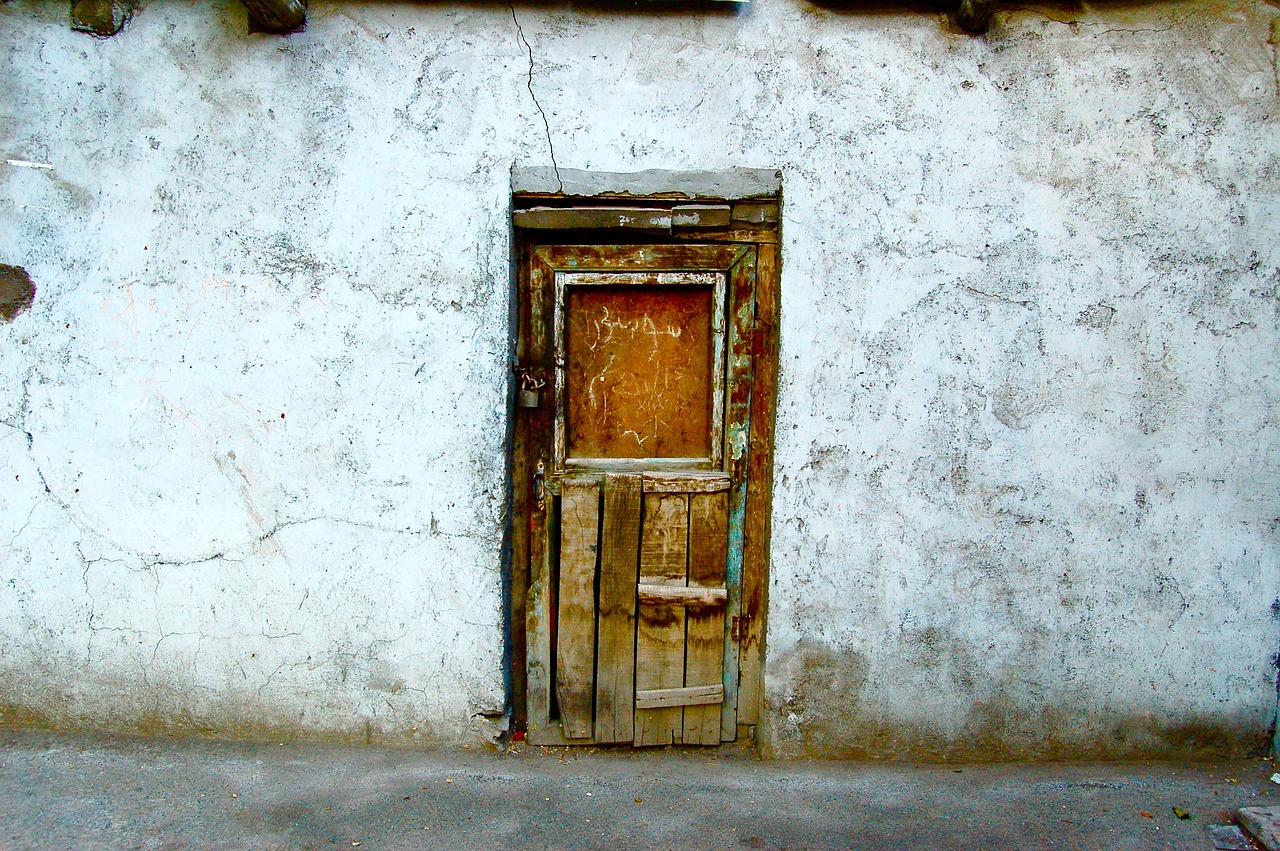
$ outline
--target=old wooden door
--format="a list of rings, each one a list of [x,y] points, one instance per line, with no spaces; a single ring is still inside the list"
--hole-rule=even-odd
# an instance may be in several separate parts
[[[528,274],[530,310],[522,351],[528,364],[520,374],[521,403],[533,409],[546,439],[530,455],[532,485],[529,538],[530,580],[527,607],[529,736],[538,743],[719,744],[737,732],[738,639],[752,383],[757,249],[752,245],[727,243],[630,246],[538,246],[532,250]]]

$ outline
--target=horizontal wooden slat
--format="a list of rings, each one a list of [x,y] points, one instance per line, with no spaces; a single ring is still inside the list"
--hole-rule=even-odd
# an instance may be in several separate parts
[[[727,599],[727,591],[723,588],[690,587],[673,585],[641,584],[637,587],[640,604],[667,604],[700,607],[723,606]]]
[[[617,286],[654,285],[677,286],[699,286],[710,287],[723,280],[724,272],[677,271],[629,272],[583,272],[565,273],[565,283],[569,286]]]
[[[705,473],[645,474],[643,482],[644,493],[710,493],[729,490],[731,483],[730,476],[722,473],[709,472]]]
[[[742,245],[728,244],[652,244],[646,245],[583,246],[577,245],[544,245],[532,250],[535,256],[554,271],[574,272],[593,271],[623,271],[641,268],[648,270],[670,270],[681,269],[707,271],[733,269],[750,249]]]
[[[643,477],[643,492],[648,493],[711,493],[728,491],[732,485],[730,477],[726,474],[713,471],[699,472],[682,471],[677,473],[646,472]],[[603,477],[601,472],[580,472],[576,469],[546,478],[544,485],[551,494],[559,495],[565,486],[599,484]],[[599,466],[606,470],[625,470],[647,467],[651,468],[671,459],[599,459]],[[569,459],[576,463],[580,459]]]
[[[569,208],[537,207],[531,209],[514,211],[513,218],[514,226],[529,229],[618,229],[669,232],[672,224],[671,213],[667,210],[633,207],[581,207]]]
[[[728,227],[730,223],[730,207],[726,205],[682,205],[672,208],[672,227],[701,228],[711,228]]]
[[[739,203],[732,206],[732,221],[737,222],[743,222],[754,224],[776,223],[780,218],[777,203]]]
[[[594,458],[569,456],[565,461],[565,469],[576,473],[588,470],[615,472],[650,472],[667,469],[685,471],[693,469],[703,469],[713,473],[718,465],[708,457],[696,458]]]
[[[723,685],[645,690],[636,691],[636,709],[650,709],[697,705],[717,704],[723,702]]]

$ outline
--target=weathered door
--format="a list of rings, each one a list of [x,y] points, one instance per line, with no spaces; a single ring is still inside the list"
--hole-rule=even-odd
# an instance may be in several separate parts
[[[750,428],[757,247],[755,245],[541,246],[533,250],[529,281],[532,306],[524,352],[532,365],[521,373],[522,404],[538,408],[549,438],[535,463],[529,545],[531,567],[527,614],[530,739],[543,743],[719,744],[737,732],[738,634],[734,622],[740,608],[748,438]]]

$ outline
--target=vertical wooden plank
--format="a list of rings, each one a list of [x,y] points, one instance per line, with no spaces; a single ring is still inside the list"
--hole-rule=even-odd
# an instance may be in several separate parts
[[[604,478],[599,593],[599,616],[596,685],[596,709],[595,740],[599,743],[631,742],[633,738],[634,722],[636,589],[638,568],[642,478],[640,474],[607,474]]]
[[[599,524],[599,488],[593,483],[566,483],[562,485],[561,498],[556,686],[563,733],[569,739],[589,738],[592,734],[592,706],[594,694],[595,634],[595,581]]]
[[[550,532],[547,512],[543,511],[535,501],[529,512],[529,529],[531,577],[526,601],[528,736],[530,742],[537,744],[549,743],[542,738],[550,726],[552,684],[551,677],[552,640],[551,635],[551,614],[553,602],[549,540]]]
[[[512,422],[510,572],[510,600],[509,621],[512,723],[515,730],[527,730],[527,650],[526,597],[529,587],[529,529],[524,521],[529,507],[529,418],[526,409],[514,407],[511,414]],[[514,311],[516,326],[515,365],[527,359],[529,328],[529,284],[527,268],[528,248],[522,243],[517,243],[518,275],[514,295]]]
[[[528,553],[528,586],[525,598],[525,663],[526,669],[527,731],[530,742],[540,744],[557,744],[562,738],[559,726],[552,726],[550,719],[552,691],[552,620],[555,590],[551,584],[551,517],[544,494],[535,480],[540,463],[544,473],[549,463],[551,415],[550,406],[544,405],[537,409],[525,409],[525,429],[520,462],[515,469],[521,477],[513,481],[513,489],[522,495],[526,507],[524,535]],[[523,342],[528,363],[545,372],[550,356],[547,327],[550,310],[551,270],[530,251],[526,334]]]
[[[729,625],[741,613],[741,589],[744,549],[745,509],[750,482],[748,464],[753,371],[754,367],[752,342],[755,324],[755,294],[757,249],[752,248],[730,269],[729,341],[728,368],[729,373],[725,468],[733,480],[728,501],[728,543],[726,565],[726,586],[728,594],[725,616]],[[731,629],[726,629],[724,637],[724,702],[721,707],[721,737],[724,742],[736,739],[738,719],[739,646]]]
[[[640,548],[640,583],[686,586],[688,573],[688,496],[680,493],[652,493],[644,495]],[[679,688],[684,685],[685,639],[686,614],[683,605],[663,604],[641,604],[639,608],[636,642],[636,690]],[[634,743],[638,746],[667,745],[682,742],[683,708],[673,708],[636,710]]]
[[[566,279],[564,273],[556,272],[553,276],[554,283],[552,333],[550,344],[553,352],[554,376],[553,380],[554,394],[554,417],[552,441],[554,458],[557,470],[563,465],[567,457],[566,384],[566,326],[567,322]]]
[[[724,492],[689,494],[689,587],[723,588],[726,576],[728,494]],[[718,607],[691,608],[687,610],[685,687],[720,685],[723,679],[725,609]],[[684,707],[683,744],[718,745],[721,740],[721,708],[719,704]]]
[[[762,673],[767,604],[767,573],[771,536],[771,505],[778,352],[779,273],[777,245],[761,245],[758,253],[756,295],[756,338],[759,342],[756,353],[751,419],[748,476],[751,483],[744,526],[744,566],[742,584],[742,613],[745,617],[745,627],[741,632],[739,694],[739,724],[757,724],[762,700]]]

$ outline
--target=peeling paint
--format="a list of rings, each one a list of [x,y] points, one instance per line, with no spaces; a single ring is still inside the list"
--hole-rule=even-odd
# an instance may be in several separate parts
[[[538,185],[561,186],[559,171],[783,170],[781,355],[762,738],[773,754],[951,757],[1152,753],[1255,746],[1275,717],[1278,627],[1267,609],[1280,593],[1278,325],[1280,150],[1275,4],[1199,2],[998,10],[982,39],[937,26],[939,16],[760,0],[742,12],[313,2],[305,33],[251,39],[235,4],[147,4],[118,37],[95,40],[69,30],[65,7],[17,0],[4,4],[0,246],[37,279],[39,293],[0,325],[0,701],[6,716],[112,729],[458,743],[493,735],[487,714],[504,705],[502,575],[509,351],[511,166],[551,166]],[[740,461],[748,434],[727,421],[727,447]],[[751,369],[741,338],[724,368]],[[568,175],[569,189],[596,192],[598,183]]]

